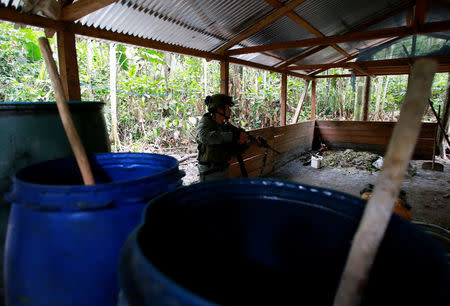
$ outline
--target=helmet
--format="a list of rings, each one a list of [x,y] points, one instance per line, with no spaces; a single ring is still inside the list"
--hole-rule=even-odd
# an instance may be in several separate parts
[[[215,112],[217,108],[224,108],[225,105],[233,106],[234,102],[232,101],[232,97],[224,94],[216,94],[211,96],[207,96],[205,100],[205,105],[206,103],[209,112]]]

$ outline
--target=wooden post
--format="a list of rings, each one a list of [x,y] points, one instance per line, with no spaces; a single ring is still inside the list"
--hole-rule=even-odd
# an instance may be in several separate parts
[[[223,94],[229,95],[229,61],[221,61],[220,63],[221,81],[220,88],[220,92]]]
[[[333,306],[356,306],[360,304],[369,277],[369,273],[384,235],[400,190],[405,172],[415,147],[420,130],[422,117],[430,96],[433,78],[438,66],[437,62],[427,59],[416,60],[413,67],[411,79],[401,111],[400,117],[393,131],[384,159],[382,172],[378,174],[377,182],[371,197],[365,208],[364,213],[355,234],[334,302]]]
[[[287,75],[286,73],[282,73],[281,86],[281,90],[280,101],[281,105],[280,124],[281,126],[285,126],[286,124],[286,113],[287,93]]]
[[[75,40],[75,35],[69,32],[57,31],[57,44],[59,63],[59,72],[64,91],[68,101],[81,101],[81,96],[79,76]]]
[[[311,120],[315,120],[315,116],[316,102],[316,80],[313,80],[311,86]]]
[[[364,100],[362,108],[362,121],[368,121],[368,108],[370,100],[371,79],[368,75],[366,78],[365,87],[365,91]]]

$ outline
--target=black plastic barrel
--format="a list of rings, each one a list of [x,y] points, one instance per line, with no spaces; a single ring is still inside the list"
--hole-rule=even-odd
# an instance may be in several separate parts
[[[153,305],[332,305],[333,300],[352,240],[363,210],[364,201],[348,194],[286,181],[267,179],[237,179],[191,185],[167,193],[151,201],[147,207],[144,221],[128,238],[121,255],[120,271],[121,287],[123,291],[122,304],[136,306]],[[362,305],[448,305],[450,279],[444,251],[430,236],[409,222],[393,216],[374,264]]]
[[[52,160],[23,168],[15,174],[12,192],[7,196],[13,204],[9,221],[5,253],[5,287],[7,305],[43,305],[47,306],[92,305],[116,305],[119,291],[118,269],[120,250],[127,237],[140,222],[143,209],[149,200],[161,193],[168,191],[181,185],[184,173],[178,169],[178,162],[175,158],[164,155],[140,153],[106,153],[90,155],[89,159],[96,183],[96,185],[84,186],[75,158]]]
[[[59,116],[55,102],[0,102],[0,142],[1,146],[0,155],[0,274],[3,275],[2,269],[3,265],[4,243],[10,210],[10,206],[4,198],[4,194],[10,189],[12,182],[11,178],[14,172],[31,164],[53,159],[67,157],[73,155]],[[68,102],[74,122],[85,148],[88,153],[109,152],[110,148],[103,111],[104,102]],[[0,299],[3,295],[3,278],[0,279]]]

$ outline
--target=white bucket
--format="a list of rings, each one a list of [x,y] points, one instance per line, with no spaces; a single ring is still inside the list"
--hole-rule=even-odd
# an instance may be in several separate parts
[[[311,159],[311,165],[313,168],[317,168],[317,169],[321,168],[322,164],[322,159],[324,159],[320,156],[312,156]]]

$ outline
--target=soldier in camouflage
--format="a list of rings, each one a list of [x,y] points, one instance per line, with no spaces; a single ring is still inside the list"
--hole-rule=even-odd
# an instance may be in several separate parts
[[[231,97],[223,94],[216,94],[211,96],[207,96],[205,100],[208,109],[208,113],[204,114],[199,123],[197,130],[196,140],[198,144],[198,166],[201,182],[229,177],[229,161],[233,155],[242,153],[246,148],[248,141],[247,137],[244,131],[227,123],[231,115],[231,108],[234,104]],[[237,153],[237,147],[240,152]]]

